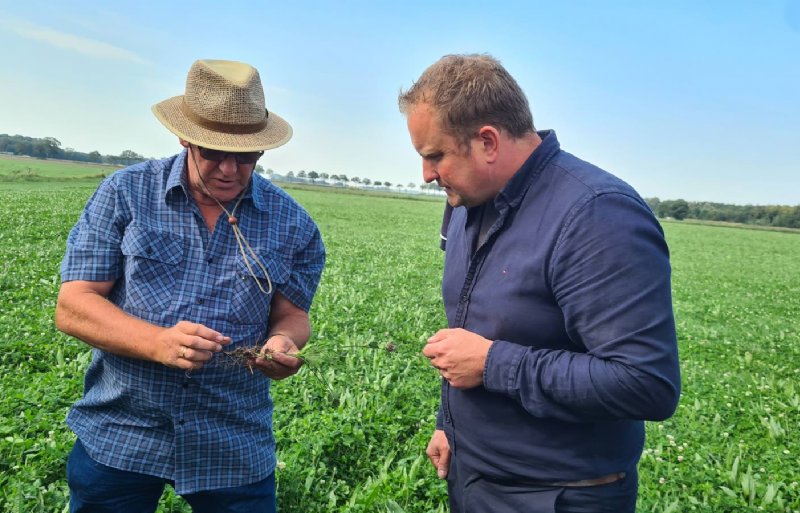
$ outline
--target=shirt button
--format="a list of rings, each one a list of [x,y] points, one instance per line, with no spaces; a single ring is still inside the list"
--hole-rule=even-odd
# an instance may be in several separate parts
[[[460,302],[462,303],[466,303],[467,302],[469,297],[468,296],[467,294],[463,294],[460,298]]]
[[[213,264],[213,259],[214,258],[210,257],[207,259],[207,263],[211,264],[212,262]]]
[[[198,305],[202,305],[204,301],[202,298],[198,298],[196,301],[196,302]]]
[[[145,249],[145,253],[148,255],[150,255],[154,252],[153,251],[152,247],[148,247]]]

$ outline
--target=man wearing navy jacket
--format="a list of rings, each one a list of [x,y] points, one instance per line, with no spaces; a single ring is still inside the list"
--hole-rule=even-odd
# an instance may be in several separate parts
[[[447,478],[452,512],[518,512],[635,511],[638,484],[637,465],[644,443],[644,420],[664,420],[675,412],[680,392],[680,374],[671,296],[669,253],[662,229],[643,199],[624,181],[562,150],[553,131],[536,131],[525,94],[498,61],[487,55],[447,55],[432,65],[399,100],[414,147],[421,156],[425,182],[436,181],[447,192],[448,204],[443,234],[446,250],[442,291],[449,326],[430,337],[423,352],[443,378],[439,415],[427,453],[441,478]]]

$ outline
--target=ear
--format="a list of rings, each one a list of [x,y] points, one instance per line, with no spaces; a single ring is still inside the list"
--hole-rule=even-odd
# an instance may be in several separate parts
[[[190,144],[190,143],[184,140],[179,138],[180,145],[185,148],[188,148]]]
[[[499,151],[500,135],[499,131],[496,127],[489,125],[485,125],[479,129],[478,134],[476,139],[482,154],[486,160],[487,163],[492,163],[497,160]]]

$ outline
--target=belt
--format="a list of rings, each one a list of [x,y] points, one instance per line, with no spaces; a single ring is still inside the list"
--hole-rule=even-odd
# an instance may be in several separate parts
[[[487,480],[500,483],[532,486],[553,487],[588,487],[599,486],[609,484],[625,478],[627,472],[618,472],[592,479],[586,479],[574,481],[555,481],[517,480],[508,481],[485,477]]]
[[[609,484],[625,478],[627,474],[624,472],[619,472],[592,479],[588,479],[573,481],[539,482],[534,482],[545,486],[570,487],[588,487],[599,486]]]

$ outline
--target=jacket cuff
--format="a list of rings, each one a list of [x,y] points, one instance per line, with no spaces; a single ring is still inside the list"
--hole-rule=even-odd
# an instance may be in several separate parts
[[[483,375],[484,383],[484,387],[491,392],[512,395],[515,389],[519,366],[529,348],[521,345],[501,340],[496,340],[490,347],[487,357]]]

